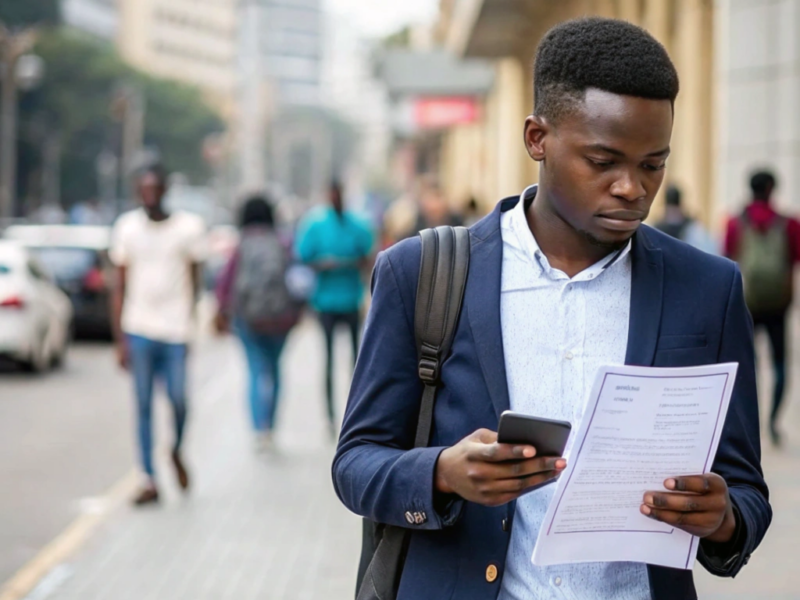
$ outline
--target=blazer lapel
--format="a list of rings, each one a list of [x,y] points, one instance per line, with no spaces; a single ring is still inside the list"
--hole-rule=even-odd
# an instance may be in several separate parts
[[[632,256],[632,272],[629,333],[625,363],[629,365],[653,366],[662,313],[663,293],[663,262],[661,250],[650,245],[646,226],[642,226],[633,239]]]
[[[474,230],[469,279],[465,295],[465,306],[482,372],[498,416],[510,407],[509,395],[505,365],[500,314],[502,259],[502,238],[499,225],[501,211],[514,204],[507,201],[500,204],[490,216],[482,223],[478,224]]]

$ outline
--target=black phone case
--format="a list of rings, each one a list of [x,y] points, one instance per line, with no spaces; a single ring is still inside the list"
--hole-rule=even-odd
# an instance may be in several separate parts
[[[529,444],[536,448],[537,456],[562,456],[566,446],[571,430],[571,424],[567,422],[525,415],[510,411],[506,411],[501,414],[498,431],[498,442],[513,444]]]

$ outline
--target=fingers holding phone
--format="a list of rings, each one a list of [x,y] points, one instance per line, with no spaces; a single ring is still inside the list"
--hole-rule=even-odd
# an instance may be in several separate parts
[[[566,460],[557,456],[539,456],[534,446],[530,444],[507,444],[498,442],[498,434],[486,429],[481,429],[468,436],[455,445],[442,452],[437,463],[435,484],[437,491],[448,494],[456,494],[469,501],[488,506],[502,505],[515,499],[534,488],[542,485],[557,477],[566,466]]]

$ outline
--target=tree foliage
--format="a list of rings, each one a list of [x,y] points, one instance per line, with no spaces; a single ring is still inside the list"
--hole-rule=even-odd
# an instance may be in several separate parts
[[[145,145],[158,150],[168,170],[184,172],[194,182],[204,182],[209,175],[201,154],[202,141],[209,134],[223,129],[222,121],[203,101],[197,89],[174,82],[150,77],[126,65],[109,45],[64,28],[56,28],[40,36],[35,52],[44,59],[46,70],[45,78],[39,89],[26,95],[21,104],[22,138],[30,145],[38,145],[40,134],[55,131],[59,133],[62,149],[61,182],[62,200],[68,205],[97,194],[96,158],[104,148],[119,154],[121,125],[112,114],[112,101],[122,85],[139,90],[144,97],[146,109],[145,128]]]
[[[0,3],[0,22],[13,29],[35,25],[53,25],[59,22],[61,17],[60,6],[60,0],[5,0]]]

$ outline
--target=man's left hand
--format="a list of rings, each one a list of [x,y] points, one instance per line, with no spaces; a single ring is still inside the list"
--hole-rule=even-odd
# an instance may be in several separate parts
[[[670,524],[689,533],[713,542],[722,543],[730,541],[734,534],[736,527],[735,516],[725,480],[716,473],[678,477],[667,479],[664,484],[668,491],[646,491],[640,511],[645,515],[656,520]]]

